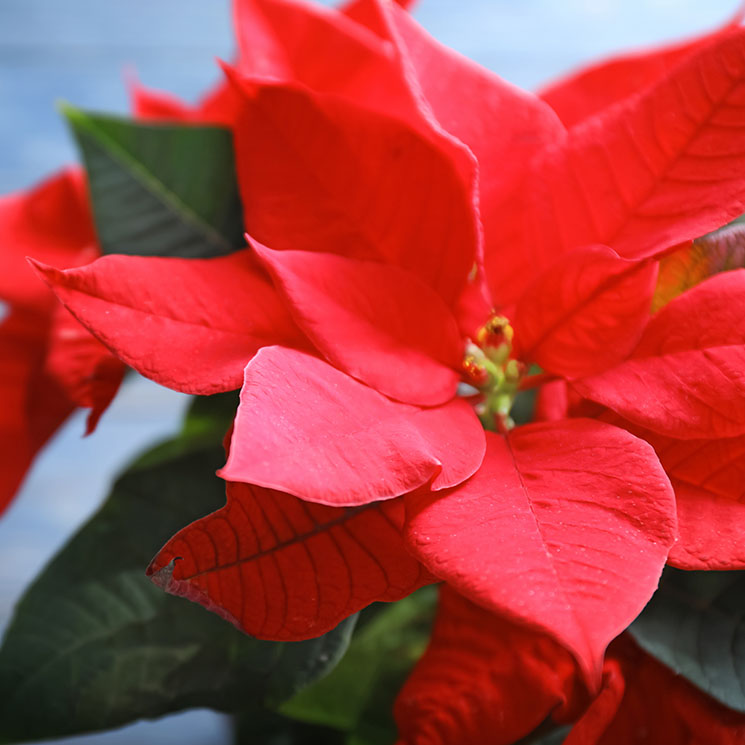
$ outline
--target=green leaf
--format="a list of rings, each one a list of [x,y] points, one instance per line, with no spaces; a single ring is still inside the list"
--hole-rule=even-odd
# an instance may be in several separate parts
[[[244,247],[242,211],[236,178],[231,134],[228,130],[216,127],[142,124],[120,117],[89,114],[65,105],[63,110],[70,124],[86,166],[95,221],[102,252],[134,255],[194,257],[205,258],[227,254]]]
[[[573,727],[566,725],[557,725],[549,718],[532,733],[519,741],[516,745],[561,745]]]
[[[436,588],[429,586],[396,603],[369,609],[361,616],[376,614],[355,635],[348,651],[341,663],[329,675],[297,695],[279,709],[282,714],[304,721],[354,733],[351,742],[373,745],[393,742],[396,733],[392,715],[393,701],[411,669],[423,652],[427,644],[436,602]]]
[[[692,243],[664,256],[660,262],[659,274],[652,305],[653,311],[657,311],[674,298],[708,278],[719,273],[745,267],[745,226],[741,217],[737,220],[720,229],[698,239]]]
[[[213,473],[225,460],[221,448],[159,448],[159,456],[144,459],[118,480],[102,509],[78,532],[31,586],[18,606],[0,652],[0,742],[17,742],[115,727],[142,717],[156,717],[188,707],[209,707],[223,711],[256,710],[263,704],[276,706],[334,666],[348,644],[354,618],[318,640],[284,644],[253,640],[202,607],[164,594],[143,575],[150,558],[173,533],[187,523],[224,505],[224,485]]]
[[[745,713],[745,572],[686,572],[668,568],[665,572],[659,589],[642,613],[629,630],[643,648],[663,663],[730,708]]]

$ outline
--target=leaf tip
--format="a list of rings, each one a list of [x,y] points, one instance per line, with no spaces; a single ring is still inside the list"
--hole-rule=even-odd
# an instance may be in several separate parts
[[[57,275],[61,274],[61,271],[52,266],[37,260],[32,257],[26,256],[26,261],[37,276],[48,285],[51,287]]]
[[[160,555],[157,555],[146,569],[145,573],[155,585],[167,593],[176,596],[181,597],[201,605],[207,610],[212,612],[231,624],[244,633],[246,633],[240,621],[227,610],[214,602],[206,591],[187,579],[173,579],[176,562],[182,560],[182,556],[175,556],[166,564],[159,567]]]
[[[74,126],[78,122],[83,119],[84,115],[82,111],[63,99],[60,99],[55,102],[55,107],[60,114],[69,122]]]
[[[173,557],[170,562],[157,569],[158,561],[158,557],[156,557],[147,568],[145,573],[155,585],[167,592],[173,583],[173,574],[176,561],[182,557]]]

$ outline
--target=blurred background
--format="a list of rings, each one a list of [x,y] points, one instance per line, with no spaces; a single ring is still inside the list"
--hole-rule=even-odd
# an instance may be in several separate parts
[[[124,113],[128,107],[124,73],[136,74],[143,83],[192,99],[219,77],[214,57],[231,58],[230,0],[108,0],[0,0],[0,193],[25,188],[76,157],[73,144],[55,108],[55,101],[66,100],[81,108]],[[522,87],[531,88],[586,61],[618,51],[682,37],[713,28],[735,12],[737,0],[446,0],[419,0],[414,15],[434,36]],[[0,523],[0,632],[7,625],[14,603],[31,580],[71,534],[100,505],[114,476],[140,451],[177,430],[187,397],[130,376],[93,436],[82,440],[83,416],[75,416],[42,453],[15,502]],[[141,742],[157,745],[219,745],[229,741],[227,720],[209,711],[195,711],[154,722],[145,722],[110,733],[59,740],[70,745],[122,745]]]

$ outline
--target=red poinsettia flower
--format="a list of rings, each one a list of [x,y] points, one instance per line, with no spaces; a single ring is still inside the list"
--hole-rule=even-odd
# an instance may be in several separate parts
[[[26,256],[31,255],[64,267],[80,266],[97,258],[98,251],[82,173],[76,169],[66,169],[28,192],[14,194],[0,198],[0,237],[3,248],[0,264],[0,298],[6,305],[6,314],[0,323],[0,338],[2,373],[0,377],[0,440],[2,444],[2,461],[0,487],[0,513],[9,504],[35,455],[76,406],[91,408],[86,429],[90,433],[113,396],[123,375],[123,366],[57,302],[52,293],[40,284],[26,263]]]
[[[740,114],[745,97],[745,30],[726,28],[692,44],[665,73],[651,74],[646,86],[567,128],[548,104],[434,43],[399,7],[380,0],[364,0],[342,14],[293,3],[266,0],[239,4],[256,21],[254,47],[283,51],[256,58],[285,68],[229,68],[237,168],[251,248],[221,259],[196,261],[111,256],[72,271],[43,268],[44,275],[76,317],[130,365],[163,384],[197,394],[243,387],[224,477],[231,484],[226,508],[176,535],[148,570],[167,589],[203,602],[254,635],[287,640],[320,633],[373,600],[399,597],[433,576],[504,618],[547,633],[573,654],[590,686],[599,685],[605,648],[637,615],[651,595],[677,535],[674,490],[653,446],[627,429],[590,415],[513,427],[509,412],[520,390],[555,378],[627,421],[669,437],[715,439],[745,436],[742,376],[744,273],[725,273],[680,296],[651,317],[659,256],[726,223],[745,209],[745,129]],[[329,35],[329,57],[308,67],[298,64],[306,35],[284,30],[313,27]],[[687,544],[684,551],[703,554],[706,546]]]

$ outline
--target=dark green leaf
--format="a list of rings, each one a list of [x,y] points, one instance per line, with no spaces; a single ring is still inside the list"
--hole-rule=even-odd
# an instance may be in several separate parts
[[[730,708],[745,712],[745,572],[688,572],[667,568],[659,589],[641,615],[630,628],[631,633],[643,648],[666,665]]]
[[[375,613],[374,617],[358,630],[343,661],[326,677],[300,693],[279,709],[283,714],[308,722],[353,732],[352,742],[374,745],[393,742],[395,731],[392,715],[393,701],[411,669],[426,648],[435,607],[436,588],[429,586],[396,603],[367,610]]]
[[[571,726],[565,725],[558,726],[549,718],[532,733],[519,741],[516,745],[561,745],[571,730]]]
[[[84,732],[117,726],[142,717],[155,717],[188,707],[210,707],[224,711],[257,709],[262,704],[277,705],[332,667],[346,648],[354,621],[350,619],[325,637],[305,642],[283,644],[253,640],[201,607],[167,595],[148,581],[143,572],[151,557],[177,529],[224,504],[224,485],[213,473],[225,460],[220,448],[161,448],[159,457],[145,458],[118,480],[102,509],[78,532],[29,589],[19,605],[0,652],[0,742],[12,742]]]
[[[102,252],[134,255],[196,257],[206,258],[230,253],[244,246],[242,212],[236,179],[231,135],[228,130],[216,127],[141,124],[124,118],[90,114],[65,106],[64,111],[70,123],[87,169],[94,216]]]
[[[239,399],[237,390],[208,396],[193,396],[183,424],[181,436],[167,441],[151,449],[134,462],[131,468],[152,465],[167,459],[210,448],[219,449],[222,445],[223,439],[232,425]]]

